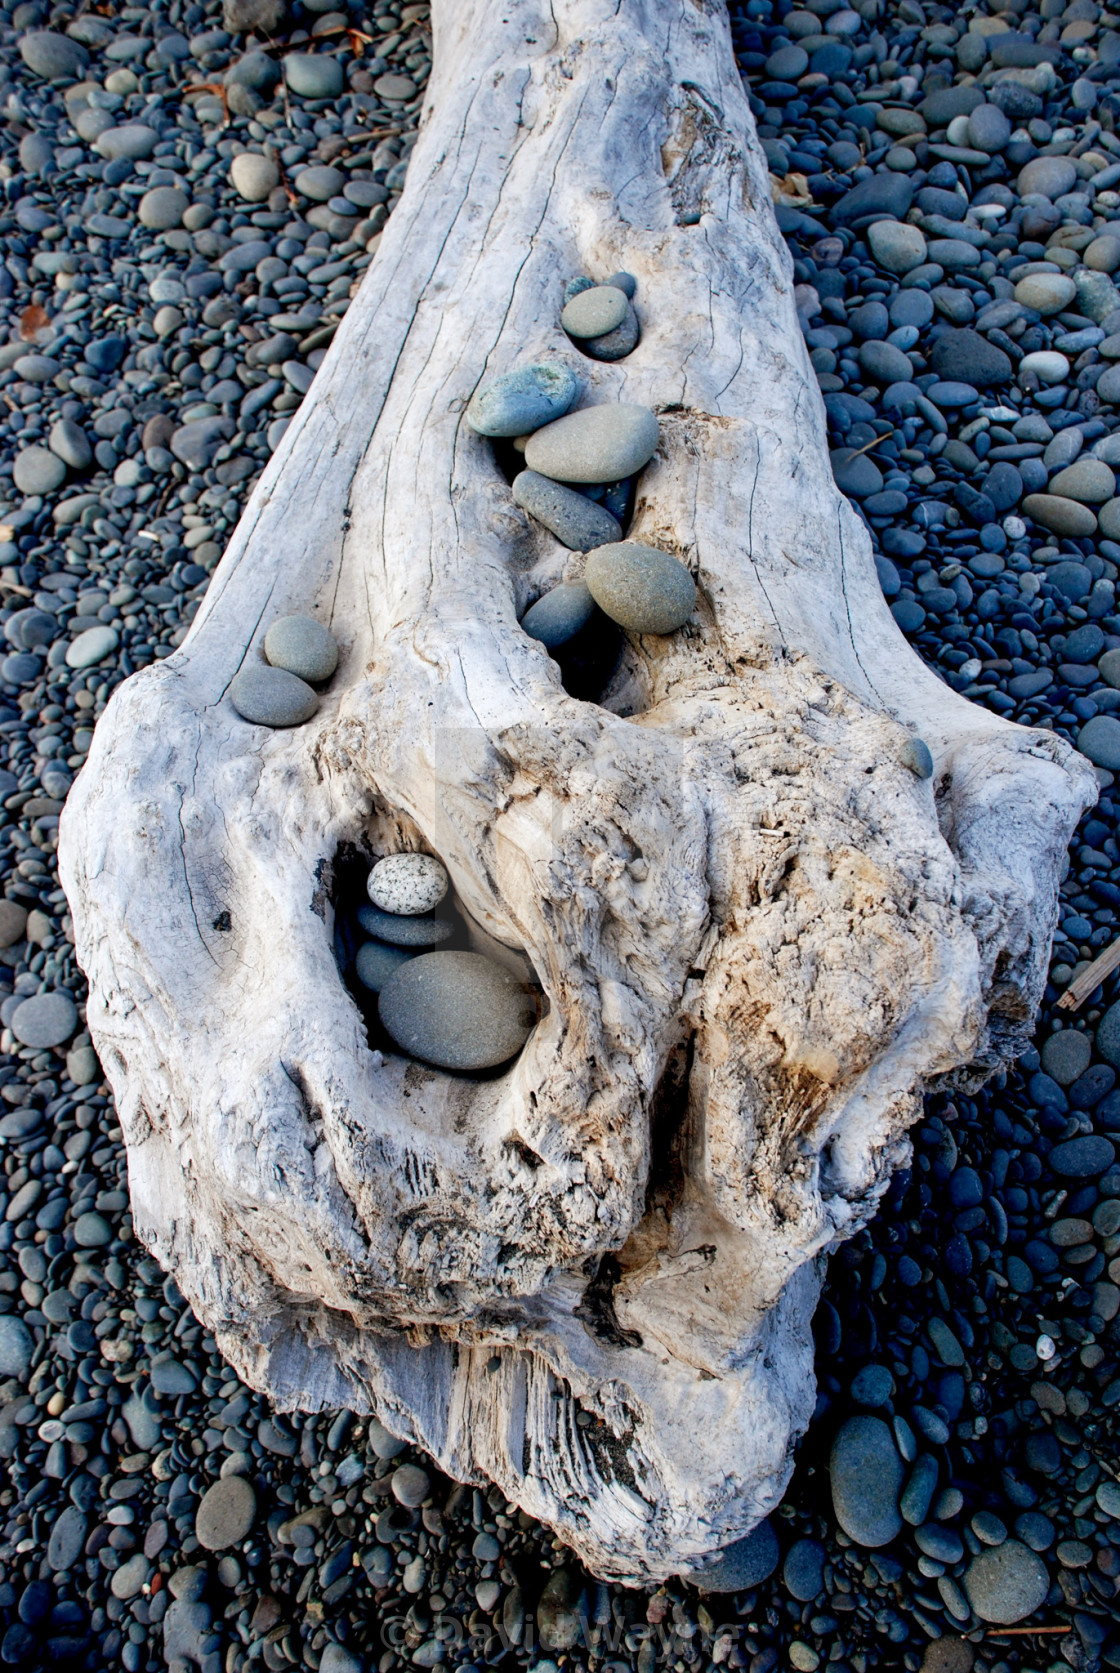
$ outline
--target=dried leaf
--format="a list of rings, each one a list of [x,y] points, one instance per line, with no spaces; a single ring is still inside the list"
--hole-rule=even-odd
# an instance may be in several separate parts
[[[45,329],[49,324],[49,316],[41,305],[32,303],[20,313],[19,334],[21,339],[29,342],[34,341],[38,333]]]
[[[774,202],[783,206],[802,207],[812,205],[814,201],[805,175],[798,172],[791,172],[780,178],[775,173],[770,174],[771,195]]]

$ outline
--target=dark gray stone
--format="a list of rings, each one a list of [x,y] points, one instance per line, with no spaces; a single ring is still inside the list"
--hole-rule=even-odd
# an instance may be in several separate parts
[[[895,1538],[903,1526],[897,1503],[903,1482],[903,1466],[888,1425],[879,1418],[858,1415],[847,1420],[836,1437],[831,1453],[830,1468],[833,1509],[842,1528],[857,1544],[870,1548],[882,1547]]]
[[[597,547],[622,539],[622,525],[603,507],[582,494],[529,469],[518,474],[511,487],[514,501],[551,531],[569,549],[587,552]]]

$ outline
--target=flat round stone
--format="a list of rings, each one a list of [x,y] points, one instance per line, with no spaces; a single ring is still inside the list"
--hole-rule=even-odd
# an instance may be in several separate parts
[[[1023,509],[1029,517],[1053,533],[1074,538],[1090,537],[1096,530],[1097,518],[1087,506],[1056,494],[1036,493],[1025,496]]]
[[[54,31],[44,30],[33,30],[23,34],[19,42],[19,50],[25,64],[35,73],[49,80],[78,77],[89,63],[89,54],[80,43]]]
[[[621,540],[622,526],[606,508],[578,492],[533,471],[523,471],[513,480],[512,493],[515,502],[552,532],[569,549],[586,552],[596,547]]]
[[[87,629],[76,637],[67,648],[65,659],[67,666],[76,670],[91,667],[116,651],[119,641],[117,631],[107,624]]]
[[[526,467],[558,481],[593,484],[616,482],[639,471],[653,456],[659,440],[657,417],[649,408],[631,403],[605,403],[573,412],[547,425],[531,436],[525,450]]]
[[[559,584],[539,599],[526,613],[521,622],[522,630],[551,650],[563,645],[585,626],[593,614],[595,602],[585,582]]]
[[[1068,307],[1076,295],[1076,286],[1073,280],[1063,274],[1035,273],[1020,279],[1015,287],[1014,299],[1025,307],[1034,309],[1046,317]]]
[[[184,213],[191,203],[187,193],[178,187],[165,185],[152,188],[142,196],[138,208],[138,218],[144,227],[154,230],[167,230],[179,227]]]
[[[200,1501],[196,1515],[195,1534],[200,1545],[211,1551],[225,1550],[245,1539],[252,1528],[257,1508],[256,1494],[250,1481],[242,1475],[232,1475],[221,1478],[208,1488]]]
[[[588,556],[584,578],[594,600],[608,617],[632,632],[667,634],[679,628],[688,620],[695,606],[696,588],[687,568],[668,553],[631,540],[599,547]]]
[[[757,1586],[774,1572],[780,1557],[780,1545],[768,1517],[756,1527],[751,1534],[718,1551],[706,1566],[688,1571],[688,1581],[702,1593],[722,1593],[743,1591]]]
[[[230,178],[233,187],[246,202],[263,202],[280,182],[280,171],[275,161],[259,153],[243,152],[232,159],[230,166]]]
[[[1120,771],[1120,720],[1109,714],[1098,714],[1090,719],[1080,730],[1077,741],[1077,747],[1093,764],[1113,772]]]
[[[338,170],[328,165],[313,165],[300,171],[296,176],[294,184],[297,191],[316,202],[326,202],[341,192],[345,182],[345,176]]]
[[[521,1049],[537,1021],[533,999],[506,969],[481,955],[467,952],[442,951],[420,955],[401,967],[386,983],[380,995],[379,1009],[382,1025],[402,1051],[439,1067],[452,1070],[478,1070],[503,1064]]]
[[[46,447],[34,445],[22,450],[16,455],[13,466],[13,479],[20,492],[29,495],[40,495],[52,492],[60,486],[65,479],[66,469],[64,462]]]
[[[1055,350],[1039,350],[1024,355],[1019,367],[1021,373],[1033,373],[1044,385],[1051,386],[1062,382],[1069,376],[1070,364],[1067,356]]]
[[[1046,1565],[1036,1553],[1017,1540],[1009,1539],[995,1547],[986,1549],[973,1558],[964,1576],[964,1588],[969,1602],[981,1620],[996,1625],[1012,1625],[1021,1621],[1041,1607],[1049,1591],[1050,1581]]]
[[[251,723],[277,728],[299,725],[310,719],[318,709],[319,697],[306,682],[290,672],[264,664],[251,663],[240,670],[231,683],[229,690],[230,699],[237,713]]]
[[[363,944],[355,956],[355,968],[359,981],[371,992],[380,993],[386,982],[397,969],[416,955],[406,948],[371,941]]]
[[[636,311],[628,304],[626,316],[620,324],[611,331],[596,337],[584,339],[582,345],[585,352],[592,357],[607,362],[614,362],[627,356],[637,344],[640,338],[640,325]]]
[[[29,997],[14,1009],[9,1024],[10,1030],[23,1045],[40,1049],[52,1048],[61,1045],[73,1035],[78,1023],[78,1013],[73,1001],[66,993],[56,991]]]
[[[280,618],[269,627],[264,640],[264,650],[270,666],[286,670],[308,683],[328,680],[335,671],[338,661],[337,643],[326,627],[314,617],[300,615]]]
[[[456,928],[452,920],[431,915],[405,916],[384,911],[371,904],[362,904],[357,911],[358,922],[365,931],[379,940],[397,946],[430,948],[438,945],[450,937]]]
[[[284,79],[291,91],[302,97],[313,99],[338,98],[343,92],[344,74],[341,62],[333,56],[291,53],[283,59]]]
[[[392,103],[406,102],[416,97],[417,89],[415,81],[409,76],[397,73],[387,73],[377,78],[372,89],[382,100]]]
[[[1090,505],[1100,505],[1112,499],[1116,493],[1115,473],[1104,461],[1090,456],[1082,456],[1064,469],[1058,471],[1048,484],[1048,493]]]
[[[485,385],[475,393],[466,411],[467,422],[477,433],[494,437],[511,437],[527,435],[565,415],[577,395],[579,385],[576,376],[569,368],[559,363],[534,363],[501,375]]]
[[[612,331],[626,319],[630,302],[624,291],[609,284],[595,286],[583,291],[569,301],[562,310],[561,325],[570,336],[579,339],[595,338]]]
[[[417,915],[430,912],[446,895],[449,885],[448,874],[439,860],[429,854],[409,852],[387,856],[374,865],[367,880],[367,891],[374,906],[391,915]]]

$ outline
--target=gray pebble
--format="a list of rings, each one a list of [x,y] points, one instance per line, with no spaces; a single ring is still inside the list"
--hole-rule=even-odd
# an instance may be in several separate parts
[[[688,1581],[702,1593],[722,1593],[743,1591],[757,1586],[774,1572],[780,1559],[780,1546],[769,1518],[758,1524],[751,1534],[725,1547],[716,1554],[715,1559],[687,1572]]]
[[[521,622],[522,629],[550,649],[563,645],[586,625],[594,612],[595,602],[585,582],[559,584],[541,597],[526,613]]]
[[[1120,771],[1120,721],[1111,715],[1099,714],[1091,718],[1080,730],[1077,739],[1077,747],[1095,765],[1114,772]]]
[[[903,765],[907,767],[919,778],[925,780],[931,778],[934,770],[934,761],[928,746],[921,738],[911,737],[906,740],[900,752],[900,759]]]
[[[696,587],[686,567],[669,554],[632,540],[601,546],[589,555],[585,568],[585,581],[596,603],[610,619],[632,632],[667,634],[683,626],[695,609]]]
[[[106,623],[83,631],[68,647],[65,657],[66,665],[74,670],[81,670],[95,665],[117,650],[119,639],[117,631]]]
[[[453,1070],[475,1070],[503,1064],[520,1050],[536,1023],[535,1006],[530,996],[506,969],[476,953],[439,951],[413,958],[392,976],[381,992],[379,1010],[383,1026],[402,1050],[436,1066]]]
[[[406,916],[382,910],[371,904],[362,904],[357,911],[358,922],[367,933],[393,945],[405,947],[430,947],[438,945],[453,933],[455,927],[452,920],[431,915]]]
[[[640,324],[636,311],[628,304],[625,318],[615,329],[602,335],[584,340],[582,346],[585,352],[593,358],[606,362],[618,361],[632,352],[640,339]]]
[[[156,130],[143,123],[129,123],[120,126],[107,129],[98,136],[94,148],[106,161],[125,160],[133,161],[150,157],[160,138]]]
[[[1,1314],[0,1319],[0,1376],[21,1379],[25,1376],[29,1367],[34,1344],[30,1332],[22,1319],[12,1314]]]
[[[73,1001],[66,993],[57,991],[42,993],[25,1000],[13,1010],[9,1025],[11,1031],[23,1045],[40,1049],[54,1048],[62,1044],[72,1036],[77,1026],[78,1014]]]
[[[84,470],[91,464],[93,455],[91,446],[82,428],[71,419],[63,418],[57,420],[52,426],[49,437],[50,450],[67,466],[76,470]]]
[[[337,669],[338,657],[337,643],[326,627],[315,618],[301,615],[280,618],[271,624],[265,636],[264,651],[271,666],[286,670],[307,682],[318,683],[329,679]]]
[[[251,1483],[242,1475],[231,1475],[220,1479],[207,1489],[200,1502],[196,1516],[195,1533],[200,1545],[206,1550],[221,1551],[239,1543],[248,1536],[256,1515],[256,1495]]]
[[[974,1557],[965,1573],[963,1584],[969,1601],[978,1616],[987,1623],[1007,1626],[1020,1622],[1040,1608],[1048,1593],[1050,1582],[1046,1566],[1037,1554],[1015,1539],[1010,1539],[993,1548],[989,1548]]]
[[[75,78],[83,73],[89,63],[89,54],[80,43],[54,31],[33,30],[22,35],[19,44],[20,55],[29,69],[48,80]]]
[[[355,957],[355,969],[358,979],[365,988],[379,994],[392,974],[403,964],[416,955],[408,948],[384,944],[371,940],[360,947]]]
[[[274,160],[259,153],[246,151],[233,158],[230,167],[230,179],[235,189],[242,198],[249,202],[263,202],[280,182],[280,171]]]
[[[834,1440],[830,1461],[833,1508],[841,1527],[857,1544],[870,1548],[882,1547],[895,1538],[903,1525],[897,1504],[903,1481],[903,1465],[888,1426],[880,1418],[858,1415],[847,1420]]]
[[[340,60],[330,56],[292,53],[284,58],[283,63],[285,81],[291,91],[299,96],[316,100],[337,98],[343,93],[344,81],[343,69]]]
[[[293,182],[297,191],[316,202],[325,202],[342,192],[346,177],[339,170],[327,165],[313,165],[300,171]]]
[[[583,291],[566,303],[561,313],[561,323],[565,331],[574,338],[583,339],[599,337],[616,329],[626,319],[630,305],[625,292],[608,284],[596,286]]]
[[[614,482],[637,472],[652,458],[660,438],[656,416],[649,408],[631,403],[606,403],[572,412],[536,431],[526,444],[525,459],[527,468],[558,481],[591,484]]]
[[[70,1505],[63,1510],[52,1526],[47,1548],[47,1563],[52,1572],[63,1573],[73,1568],[80,1556],[87,1536],[87,1520],[78,1506]]]
[[[151,189],[142,196],[138,208],[138,215],[141,225],[153,230],[167,230],[181,226],[183,216],[190,203],[189,195],[179,187],[163,185]]]
[[[579,382],[569,368],[559,363],[537,363],[518,368],[487,383],[475,393],[466,411],[467,422],[478,433],[494,437],[513,437],[528,434],[564,415],[576,397]]]
[[[16,487],[23,493],[29,495],[47,495],[60,487],[66,476],[66,467],[62,460],[46,447],[33,445],[17,453],[13,467],[13,477]]]
[[[406,1464],[397,1468],[393,1473],[391,1480],[392,1494],[400,1504],[409,1508],[419,1507],[429,1495],[431,1488],[430,1476],[420,1467],[410,1464]]]
[[[279,728],[299,725],[310,719],[318,709],[320,698],[306,682],[285,670],[258,663],[251,663],[240,670],[229,686],[229,697],[238,714],[251,723]]]
[[[1078,1029],[1068,1028],[1050,1036],[1043,1046],[1041,1053],[1042,1069],[1061,1086],[1070,1086],[1088,1068],[1092,1057],[1092,1043],[1089,1037]]]
[[[531,470],[521,472],[514,480],[511,491],[515,502],[551,531],[567,548],[585,552],[607,543],[620,541],[622,534],[621,524],[605,508],[581,494]]]

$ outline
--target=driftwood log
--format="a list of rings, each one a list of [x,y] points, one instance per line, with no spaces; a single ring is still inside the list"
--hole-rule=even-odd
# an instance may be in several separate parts
[[[641,1583],[692,1570],[748,1532],[780,1498],[813,1403],[811,1323],[825,1253],[865,1223],[908,1146],[924,1087],[954,1072],[978,1079],[1024,1044],[1041,994],[1065,845],[1095,786],[1089,767],[1053,735],[1016,728],[954,695],[910,651],[880,596],[866,528],[833,484],[820,397],[796,318],[790,260],[772,214],[767,174],[718,0],[434,0],[435,67],[405,193],[308,397],[259,483],[184,647],[116,692],[63,816],[60,858],[90,992],[88,1019],[126,1131],[135,1224],[243,1377],[285,1409],[349,1406],[419,1443],[455,1478],[486,1481],[558,1531],[597,1575]],[[700,589],[694,620],[677,635],[637,639],[603,703],[574,700],[518,617],[572,557],[515,507],[490,445],[462,421],[479,382],[542,354],[564,357],[583,379],[581,405],[624,398],[658,412],[662,445],[641,479],[631,535],[687,561]],[[497,944],[526,952],[547,995],[547,1013],[507,1073],[466,1079],[372,1050],[332,953],[332,868],[347,844],[371,856],[420,847],[443,858],[463,908]],[[271,733],[238,719],[226,691],[275,617],[315,612],[343,644],[342,664],[313,722]],[[636,274],[642,343],[615,365],[584,358],[557,325],[565,279]],[[915,735],[933,751],[932,780],[905,764]]]

